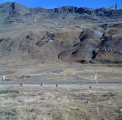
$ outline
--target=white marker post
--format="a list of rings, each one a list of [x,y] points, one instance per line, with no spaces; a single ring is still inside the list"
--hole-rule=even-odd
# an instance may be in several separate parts
[[[2,76],[2,82],[4,82],[6,78],[5,77],[7,76],[3,75]]]
[[[36,17],[34,18],[35,22],[35,24],[37,20]]]
[[[97,82],[98,77],[96,69],[95,71],[95,75],[94,79],[96,82],[97,84],[98,80]]]
[[[97,76],[96,74],[94,79],[97,80]]]

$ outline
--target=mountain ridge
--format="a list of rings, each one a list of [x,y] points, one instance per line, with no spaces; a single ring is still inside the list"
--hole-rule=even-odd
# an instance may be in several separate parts
[[[36,16],[39,17],[39,14],[44,14],[47,18],[51,19],[55,19],[56,17],[56,19],[60,17],[62,19],[79,19],[95,21],[97,22],[98,21],[102,21],[103,16],[104,18],[104,20],[109,21],[114,21],[114,17],[115,11],[113,8],[107,8],[103,7],[101,8],[95,9],[84,7],[79,7],[81,8],[70,6],[65,6],[58,8],[51,9],[47,9],[39,7],[35,8],[29,8],[19,4],[15,2],[5,2],[7,3],[0,4],[0,11],[1,15],[8,16],[13,15],[17,15],[17,14],[21,16],[19,17],[24,16],[25,18],[27,17],[31,17],[32,15],[36,17]],[[122,10],[120,9],[117,10],[118,14],[118,17],[121,18],[122,18]],[[3,20],[5,19],[0,18]]]

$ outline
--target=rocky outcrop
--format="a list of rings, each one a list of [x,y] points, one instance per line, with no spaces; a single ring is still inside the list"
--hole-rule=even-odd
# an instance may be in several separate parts
[[[97,16],[102,16],[113,17],[114,13],[114,9],[102,8],[98,8],[100,9],[96,9],[95,12]]]
[[[65,7],[63,7],[55,8],[55,12],[58,14],[73,13],[76,13],[77,9],[77,7],[69,6]]]
[[[79,8],[71,6],[67,6],[65,7],[55,8],[55,12],[59,14],[70,13],[72,13],[85,14],[91,15],[95,12],[94,11],[93,9],[82,7],[84,8]]]
[[[94,14],[94,10],[89,8],[84,7],[82,8],[77,8],[76,14],[77,13],[82,14],[93,15]]]
[[[30,13],[30,12],[29,8],[26,7],[18,4],[14,2],[13,3],[9,2],[2,4],[0,4],[0,22],[3,22],[5,24],[17,23],[15,22],[20,23],[26,22],[27,16],[26,18],[24,17],[23,16]]]

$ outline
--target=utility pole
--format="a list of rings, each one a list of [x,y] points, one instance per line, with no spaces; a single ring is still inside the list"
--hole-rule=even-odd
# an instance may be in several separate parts
[[[117,22],[118,20],[118,15],[117,10],[118,6],[116,1],[114,12],[114,22]]]

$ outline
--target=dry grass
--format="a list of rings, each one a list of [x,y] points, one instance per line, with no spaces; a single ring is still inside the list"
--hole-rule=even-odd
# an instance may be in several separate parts
[[[0,114],[1,118],[7,116],[6,113],[9,113],[10,116],[14,116],[18,120],[99,120],[103,119],[108,120],[121,120],[122,116],[121,115],[120,111],[119,113],[120,105],[122,105],[122,101],[121,100],[122,96],[121,91],[122,93],[122,88],[114,88],[110,87],[104,88],[100,87],[100,88],[95,87],[91,89],[90,89],[86,87],[56,87],[58,88],[52,87],[16,87],[12,88],[11,87],[7,88],[0,88],[0,102],[1,100],[0,107]]]

